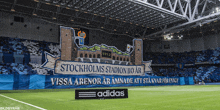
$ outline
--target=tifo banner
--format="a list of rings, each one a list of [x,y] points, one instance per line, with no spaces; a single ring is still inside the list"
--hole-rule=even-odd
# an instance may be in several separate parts
[[[144,65],[142,66],[135,66],[137,65],[128,66],[107,64],[91,63],[74,62],[70,61],[60,61],[60,60],[56,62],[55,69],[55,73],[66,74],[76,74],[80,75],[87,74],[91,74],[95,73],[96,74],[103,74],[120,75],[143,75],[144,71]]]
[[[150,76],[152,77],[146,76],[127,76],[109,75],[104,75],[106,76],[98,75],[48,75],[50,76],[46,76],[45,87],[45,88],[49,89],[62,88],[84,88],[103,87],[114,87],[133,86],[146,86],[165,85],[180,85],[180,78],[178,77],[156,77]]]
[[[60,60],[60,57],[56,57],[48,53],[46,53],[45,58],[46,56],[46,60],[42,67],[50,69],[56,71],[54,72],[58,74],[71,75],[84,75],[91,74],[110,75],[142,75],[146,72],[144,71],[149,71],[151,70],[150,66],[151,62],[146,62],[142,65],[118,65],[106,64],[94,63],[90,63],[71,61],[66,61]]]
[[[0,90],[7,90],[38,89],[55,89],[76,88],[86,88],[107,87],[113,87],[144,86],[148,86],[169,85],[192,85],[194,84],[193,77],[167,77],[147,76],[129,76],[109,75],[0,75]]]
[[[142,75],[146,72],[144,71],[149,71],[151,70],[150,65],[151,62],[146,62],[142,65],[116,65],[108,64],[92,63],[88,63],[72,61],[64,61],[60,60],[59,61],[60,57],[55,57],[52,55],[48,53],[46,53],[46,60],[42,67],[44,67],[55,71],[55,73],[69,75],[84,75],[91,74],[110,75]]]

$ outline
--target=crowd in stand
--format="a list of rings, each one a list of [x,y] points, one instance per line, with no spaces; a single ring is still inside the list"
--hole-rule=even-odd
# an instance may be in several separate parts
[[[202,67],[203,66],[199,67],[196,71],[195,81],[196,79],[196,81],[200,81],[201,83],[201,81],[210,82],[220,82],[220,70],[219,66],[208,66]]]
[[[218,66],[218,64],[220,64],[220,48],[204,50],[203,51],[192,51],[192,52],[174,53],[173,51],[172,53],[158,53],[157,51],[156,53],[146,53],[144,57],[145,60],[152,60],[152,64],[161,64],[161,67],[158,68],[153,68],[153,74],[158,76],[180,76],[180,77],[194,76],[195,81],[199,82],[204,81],[204,82],[220,82],[220,70]],[[191,66],[188,67],[186,66],[184,68],[181,69],[175,66],[174,67],[167,67],[165,66],[166,64],[173,64],[176,65],[180,63],[186,64],[192,64]],[[201,63],[210,64],[205,66],[201,65]],[[196,63],[200,63],[200,65],[196,65]],[[209,66],[214,64],[214,66]],[[165,66],[166,68],[163,68]],[[164,66],[162,65],[165,64]]]
[[[58,43],[43,42],[37,41],[20,39],[16,38],[0,37],[0,74],[45,74],[53,74],[53,72],[44,68],[41,67],[41,64],[45,61],[44,52],[47,52],[52,54],[56,56],[59,56],[60,54],[60,47]]]
[[[195,51],[179,53],[172,52],[170,53],[161,53],[157,52],[149,53],[145,53],[144,57],[145,61],[152,60],[152,63],[155,64],[175,64],[179,63],[192,64],[199,62],[209,62],[218,63],[220,60],[220,47],[212,50],[210,49],[202,51]]]
[[[26,74],[24,75],[29,74],[37,74],[37,72],[33,70],[32,70],[31,66],[27,65],[28,64],[23,65],[23,64],[14,63],[8,64],[10,63],[3,64],[5,63],[0,63],[0,74]]]
[[[164,68],[162,67],[155,67],[153,68],[154,74],[161,76],[165,76],[169,77],[167,76],[171,77],[169,76],[176,77],[174,76],[183,77],[191,77],[196,75],[194,74],[196,70],[196,68],[185,68],[181,69],[173,67]]]
[[[153,53],[144,53],[144,61],[152,60],[152,64],[172,64],[177,65],[178,63],[189,64],[193,64],[194,66],[179,68],[176,66],[172,66],[168,67],[164,66],[158,67],[153,67],[153,73],[145,75],[158,76],[164,76],[169,77],[174,76],[183,77],[187,77],[194,76],[195,81],[216,82],[220,82],[220,69],[218,65],[220,61],[220,48],[212,49],[201,51],[197,51],[178,53],[161,53],[157,52]],[[55,56],[60,56],[60,46],[58,43],[42,42],[38,41],[26,40],[14,38],[1,37],[0,46],[0,74],[24,74],[22,75],[31,74],[45,74],[43,75],[53,74],[53,71],[46,69],[41,67],[41,65],[45,60],[44,52],[47,52]],[[215,64],[214,66],[206,65],[207,66],[201,65],[194,65],[199,62],[207,62],[211,64]]]
[[[153,71],[154,75],[158,76],[177,77],[175,76],[182,77],[194,77],[195,81],[198,82],[202,82],[202,81],[210,83],[211,82],[220,82],[220,66],[211,66],[205,65],[207,66],[198,66],[187,68],[180,69],[175,67],[164,68],[160,67],[156,67],[156,69],[154,66]]]
[[[197,52],[191,52],[177,53],[171,52],[173,53],[163,53],[155,52],[153,53],[145,53],[144,57],[145,61],[152,60],[152,64],[169,64],[184,63],[194,63],[197,55],[199,53]]]

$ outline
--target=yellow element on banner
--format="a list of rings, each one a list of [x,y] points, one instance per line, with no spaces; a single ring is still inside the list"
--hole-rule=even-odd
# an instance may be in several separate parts
[[[81,33],[82,33],[85,35],[80,37],[83,37],[85,40],[86,36],[86,33],[83,31],[78,31],[78,35],[79,37]]]
[[[182,64],[179,64],[179,67],[182,68]]]

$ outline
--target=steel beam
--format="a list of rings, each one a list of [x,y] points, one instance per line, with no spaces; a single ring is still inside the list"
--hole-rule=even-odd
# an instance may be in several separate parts
[[[172,12],[175,12],[176,11],[177,3],[178,0],[175,0],[175,2]]]
[[[160,6],[160,8],[162,8],[164,1],[165,0],[162,0]]]
[[[191,19],[191,21],[194,19],[196,11],[198,10],[198,5],[200,1],[201,0],[197,0],[196,4],[194,8],[193,13],[190,19]]]
[[[169,32],[171,30],[179,28],[190,24],[205,20],[210,18],[219,16],[220,14],[220,12],[216,13],[213,13],[215,14],[205,16],[191,21],[185,23],[172,27],[165,30],[154,33],[147,36],[146,37],[146,38],[160,34],[162,34],[164,31]]]
[[[209,0],[206,0],[201,13],[200,16],[203,16],[203,14],[206,8],[207,4],[207,1]]]
[[[174,12],[161,7],[155,5],[147,2],[144,2],[140,0],[128,0],[130,1],[138,4],[143,5],[149,8],[151,8],[158,11],[171,15],[175,16],[182,19],[186,19],[186,17],[178,13],[176,13]],[[172,11],[174,9],[174,7],[173,9],[171,5]]]

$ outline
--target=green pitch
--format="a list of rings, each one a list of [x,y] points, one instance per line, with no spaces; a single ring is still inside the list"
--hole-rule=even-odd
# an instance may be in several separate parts
[[[160,86],[138,87],[128,87],[128,99],[117,99],[95,100],[75,100],[74,94],[74,89],[38,90],[27,90],[5,91],[0,91],[1,96],[0,97],[0,110],[3,107],[18,107],[22,110],[40,110],[32,106],[7,98],[2,96],[5,96],[39,107],[49,110],[220,110],[220,86],[214,86],[208,85],[200,86],[196,86]]]

